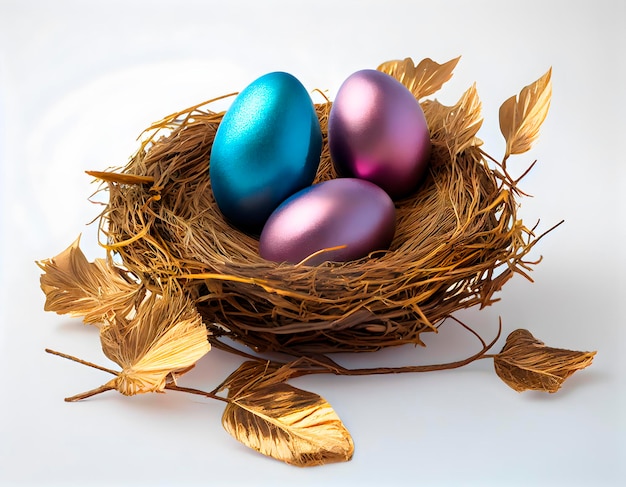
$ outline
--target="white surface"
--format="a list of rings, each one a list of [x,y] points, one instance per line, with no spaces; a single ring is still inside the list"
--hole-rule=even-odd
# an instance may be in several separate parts
[[[0,395],[0,485],[292,485],[499,485],[625,485],[624,313],[624,174],[625,4],[619,1],[337,2],[194,2],[150,1],[0,1],[0,137],[2,218],[0,355],[2,376]],[[550,345],[599,351],[592,367],[574,375],[557,395],[512,392],[494,375],[490,361],[480,361],[460,370],[414,375],[351,378],[313,377],[298,380],[296,385],[322,394],[334,407],[352,433],[357,448],[352,462],[301,470],[256,454],[237,443],[220,427],[222,404],[175,393],[126,398],[111,392],[81,403],[65,404],[62,397],[100,385],[108,378],[102,373],[43,353],[48,346],[107,366],[95,332],[78,321],[44,312],[35,260],[56,255],[82,232],[84,249],[90,258],[103,255],[96,245],[95,225],[85,226],[100,210],[86,200],[95,188],[83,171],[121,165],[135,149],[135,137],[152,122],[177,109],[238,89],[263,73],[278,69],[292,72],[309,88],[327,88],[331,95],[351,72],[391,59],[431,57],[441,62],[463,55],[454,76],[437,97],[450,104],[475,80],[483,102],[485,122],[480,134],[495,157],[504,149],[497,122],[499,104],[553,66],[553,104],[535,150],[510,162],[520,173],[535,158],[540,161],[521,187],[535,196],[523,199],[520,214],[531,225],[540,217],[542,230],[563,218],[567,222],[538,245],[532,256],[545,258],[533,273],[534,285],[517,276],[499,293],[502,301],[486,310],[469,310],[459,315],[490,339],[501,315],[506,333],[525,326]],[[439,335],[427,336],[427,349],[398,349],[343,360],[351,366],[387,363],[430,363],[461,358],[477,349],[474,341],[450,322]],[[213,351],[184,382],[208,390],[237,366],[238,359]]]

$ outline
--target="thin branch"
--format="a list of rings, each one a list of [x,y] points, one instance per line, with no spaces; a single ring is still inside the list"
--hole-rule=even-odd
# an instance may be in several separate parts
[[[97,388],[81,393],[75,395],[64,399],[67,402],[76,402],[93,396],[110,390],[115,390],[114,386],[107,383]]]
[[[224,402],[229,403],[232,402],[228,399],[218,395],[212,392],[207,392],[193,388],[184,387],[171,383],[165,385],[165,389],[170,390],[188,393],[205,397],[218,400]]]
[[[113,370],[78,358],[74,356],[66,354],[50,349],[44,349],[47,353],[55,355],[78,363],[106,372],[113,375],[118,376],[119,372]]]
[[[332,366],[325,362],[310,360],[326,369],[311,369],[303,371],[303,375],[333,372],[336,375],[358,376],[365,375],[374,375],[404,373],[427,372],[459,368],[481,358],[496,343],[500,336],[502,328],[500,326],[496,337],[489,343],[484,345],[480,351],[465,359],[457,361],[440,364],[409,366],[368,368],[348,369],[332,361],[336,365]],[[481,339],[484,344],[485,342]]]
[[[471,328],[456,318],[452,318],[480,340],[482,346],[480,351],[464,359],[441,364],[421,365],[410,366],[365,368],[349,369],[337,363],[326,355],[303,355],[290,362],[276,362],[278,366],[288,366],[294,370],[294,377],[317,374],[331,373],[335,375],[355,376],[422,372],[427,372],[459,368],[484,357],[501,336],[502,324],[500,320],[497,334],[491,342],[487,343]],[[228,351],[232,351],[247,358],[258,361],[265,361],[265,359],[251,355],[224,344],[218,340],[213,340],[217,347]],[[215,396],[203,392],[210,398]]]

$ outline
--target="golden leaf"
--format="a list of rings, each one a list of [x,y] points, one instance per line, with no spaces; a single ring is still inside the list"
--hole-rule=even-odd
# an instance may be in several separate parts
[[[199,314],[189,299],[180,293],[166,293],[167,298],[157,294],[152,294],[138,307],[136,315],[131,320],[119,316],[101,329],[101,337],[102,349],[106,356],[122,367],[121,373],[110,381],[110,385],[124,395],[163,391],[168,375],[180,375],[188,370],[203,356],[210,350],[206,329]]]
[[[444,83],[448,81],[452,76],[452,72],[458,63],[460,56],[443,64],[439,64],[428,57],[415,66],[411,58],[406,58],[403,60],[395,60],[382,63],[377,69],[390,75],[398,80],[412,92],[417,100],[434,93],[440,89]]]
[[[549,347],[532,335],[528,330],[519,329],[512,332],[507,338],[506,343],[501,352],[494,357],[494,364],[497,375],[512,388],[519,392],[526,390],[539,390],[553,393],[557,391],[565,380],[575,372],[590,365],[596,352],[581,352]]]
[[[224,413],[222,420],[225,429],[233,436],[246,445],[264,454],[297,466],[311,466],[349,460],[352,456],[354,447],[349,433],[329,404],[318,395],[298,389],[284,383],[285,380],[298,375],[298,361],[286,364],[259,360],[245,362],[222,383],[219,390],[228,389],[229,404]]]
[[[460,100],[453,106],[444,106],[436,100],[427,100],[421,104],[429,127],[431,138],[434,144],[445,145],[452,156],[460,153],[469,147],[478,145],[482,143],[476,136],[482,124],[481,103],[474,83],[462,96]]]
[[[127,272],[102,259],[97,259],[93,262],[88,262],[79,245],[80,236],[65,250],[55,257],[37,262],[38,266],[45,272],[40,279],[41,290],[47,295],[44,310],[74,316],[82,316],[85,323],[99,323],[114,314],[126,315],[141,297],[143,289],[130,278]]]
[[[286,383],[257,384],[246,392],[228,396],[230,401],[225,410],[222,419],[223,426],[232,436],[247,446],[261,453],[295,466],[304,467],[351,460],[354,449],[352,438],[335,412],[325,399],[316,394],[296,388]]]
[[[161,392],[167,388],[168,383],[192,368],[198,360],[210,350],[206,327],[192,303],[178,288],[178,292],[166,291],[165,295],[151,294],[137,308],[132,318],[115,315],[101,328],[100,333],[102,347],[104,354],[122,368],[121,373],[51,350],[46,351],[113,374],[114,378],[98,388],[67,398],[66,401],[77,401],[105,391],[114,389],[125,395],[131,395],[150,392]]]
[[[543,76],[533,83],[523,88],[517,97],[513,96],[505,101],[501,106],[499,113],[500,129],[506,141],[505,161],[510,154],[520,154],[529,150],[538,137],[539,129],[546,117],[549,109],[552,91],[551,78],[551,68]]]

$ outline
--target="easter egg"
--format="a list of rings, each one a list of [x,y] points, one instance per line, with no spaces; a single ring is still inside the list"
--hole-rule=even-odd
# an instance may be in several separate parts
[[[265,259],[280,262],[299,263],[306,259],[306,265],[316,265],[325,261],[343,262],[362,258],[374,251],[387,249],[392,241],[395,233],[395,205],[386,192],[376,185],[364,180],[352,178],[338,178],[319,183],[304,189],[293,195],[280,205],[267,220],[259,239],[259,254]]]
[[[273,210],[290,195],[312,183],[319,164],[322,146],[322,135],[312,100],[303,85],[293,75],[283,72],[273,72],[256,79],[237,96],[223,117],[215,136],[210,156],[209,173],[213,194],[218,207],[227,220],[240,229],[257,234]]]
[[[341,85],[331,109],[328,124],[328,140],[331,157],[337,173],[342,176],[361,178],[375,183],[385,190],[394,200],[415,192],[425,174],[430,155],[431,145],[428,126],[422,108],[411,92],[392,76],[376,70],[366,69],[352,74]]]

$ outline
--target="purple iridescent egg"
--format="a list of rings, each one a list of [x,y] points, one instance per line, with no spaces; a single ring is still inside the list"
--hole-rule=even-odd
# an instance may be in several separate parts
[[[261,233],[259,241],[259,254],[267,260],[296,264],[304,261],[308,265],[316,265],[326,261],[344,262],[361,258],[374,251],[387,249],[393,240],[395,229],[395,206],[388,194],[376,185],[364,180],[352,178],[342,178],[325,181],[303,189],[286,200],[271,214]]]
[[[339,89],[331,109],[328,124],[328,139],[331,157],[338,174],[344,177],[353,177],[368,180],[380,186],[394,199],[404,197],[415,191],[424,177],[430,156],[431,144],[428,126],[422,109],[412,93],[391,75],[375,70],[368,69],[356,72],[346,79]]]

